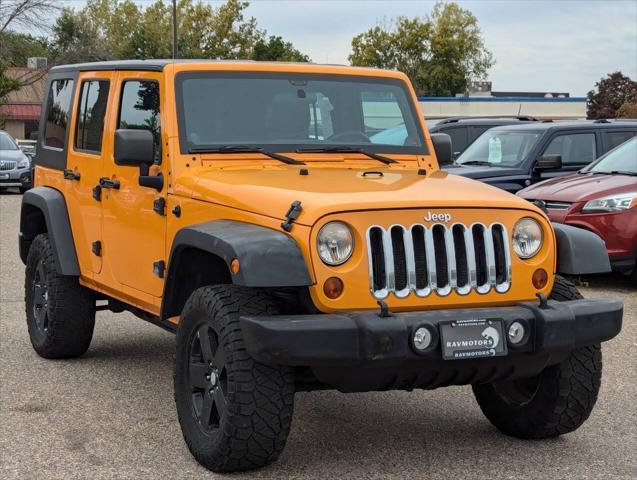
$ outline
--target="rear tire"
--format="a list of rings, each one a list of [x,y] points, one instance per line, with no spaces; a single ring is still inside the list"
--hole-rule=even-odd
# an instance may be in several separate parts
[[[80,285],[77,277],[60,275],[56,269],[53,249],[47,234],[40,234],[32,242],[27,259],[25,279],[25,301],[27,325],[32,346],[39,355],[45,358],[72,358],[82,355],[89,347],[93,334],[95,319],[95,299],[91,291]]]
[[[184,439],[195,459],[206,468],[215,472],[228,472],[253,469],[267,465],[276,460],[284,448],[291,425],[294,394],[294,373],[291,367],[265,365],[256,362],[246,351],[239,321],[240,314],[258,315],[277,314],[277,308],[269,296],[257,290],[231,285],[202,287],[193,293],[184,307],[177,333],[177,347],[174,377],[175,402]]]
[[[581,426],[589,416],[596,402],[601,382],[602,358],[600,344],[575,349],[559,364],[548,367],[533,378],[473,385],[473,392],[483,413],[494,426],[507,435],[525,439],[538,439],[555,437],[575,430]],[[551,296],[556,301],[574,300],[583,298],[575,286],[563,278],[557,275]]]

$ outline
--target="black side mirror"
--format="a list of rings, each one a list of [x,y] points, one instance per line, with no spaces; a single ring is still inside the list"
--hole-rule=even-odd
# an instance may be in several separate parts
[[[431,138],[439,165],[447,165],[453,163],[452,143],[451,138],[448,134],[442,133],[434,133],[436,134],[431,134]]]
[[[535,171],[551,170],[562,169],[562,162],[561,155],[555,154],[545,155],[538,159],[535,165]]]
[[[115,131],[114,148],[114,160],[117,165],[139,166],[142,164],[152,164],[154,160],[154,139],[152,134],[149,130],[133,129],[119,129]]]
[[[115,131],[114,148],[114,160],[117,165],[134,166],[138,166],[140,170],[139,183],[140,186],[153,188],[161,192],[164,183],[162,174],[149,176],[150,165],[154,163],[154,139],[153,135],[149,130],[133,129],[119,129]]]

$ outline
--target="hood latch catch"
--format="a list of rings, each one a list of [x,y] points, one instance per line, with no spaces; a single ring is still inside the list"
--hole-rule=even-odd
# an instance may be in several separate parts
[[[287,232],[290,232],[292,229],[292,225],[299,216],[302,211],[301,202],[299,201],[293,201],[288,211],[285,216],[286,216],[286,220],[281,225],[282,229]]]

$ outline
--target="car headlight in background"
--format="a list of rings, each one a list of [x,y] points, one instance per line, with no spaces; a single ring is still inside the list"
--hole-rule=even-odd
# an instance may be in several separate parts
[[[329,222],[321,228],[318,234],[317,241],[318,252],[322,261],[328,265],[333,266],[340,265],[347,261],[351,256],[353,251],[353,236],[349,227],[341,222]]]
[[[513,248],[515,252],[520,258],[525,259],[531,258],[539,252],[543,242],[543,230],[539,223],[536,220],[526,217],[521,219],[515,224],[512,237],[513,241]]]
[[[25,158],[19,161],[18,166],[18,168],[28,168],[30,165],[30,161],[28,157]]]
[[[589,201],[582,208],[582,213],[605,212],[612,212],[625,210],[634,206],[637,206],[637,192],[631,192],[633,193],[616,194]]]

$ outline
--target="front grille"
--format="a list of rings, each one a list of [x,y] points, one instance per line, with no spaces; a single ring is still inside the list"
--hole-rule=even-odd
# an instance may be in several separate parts
[[[483,295],[493,289],[499,293],[504,293],[510,288],[511,278],[510,244],[506,228],[500,222],[488,226],[478,223],[468,227],[462,224],[455,224],[449,227],[442,224],[435,224],[429,227],[417,224],[407,228],[400,225],[393,225],[388,229],[378,226],[371,226],[367,232],[367,241],[370,281],[370,287],[375,298],[382,299],[392,293],[399,298],[404,298],[413,293],[423,298],[434,292],[444,297],[454,291],[463,296],[474,290]]]
[[[3,161],[5,162],[0,162],[0,171],[6,171],[15,169],[16,165],[16,162],[14,161]]]
[[[570,208],[572,204],[569,202],[547,201],[545,201],[545,205],[547,209],[554,210],[566,210]]]

